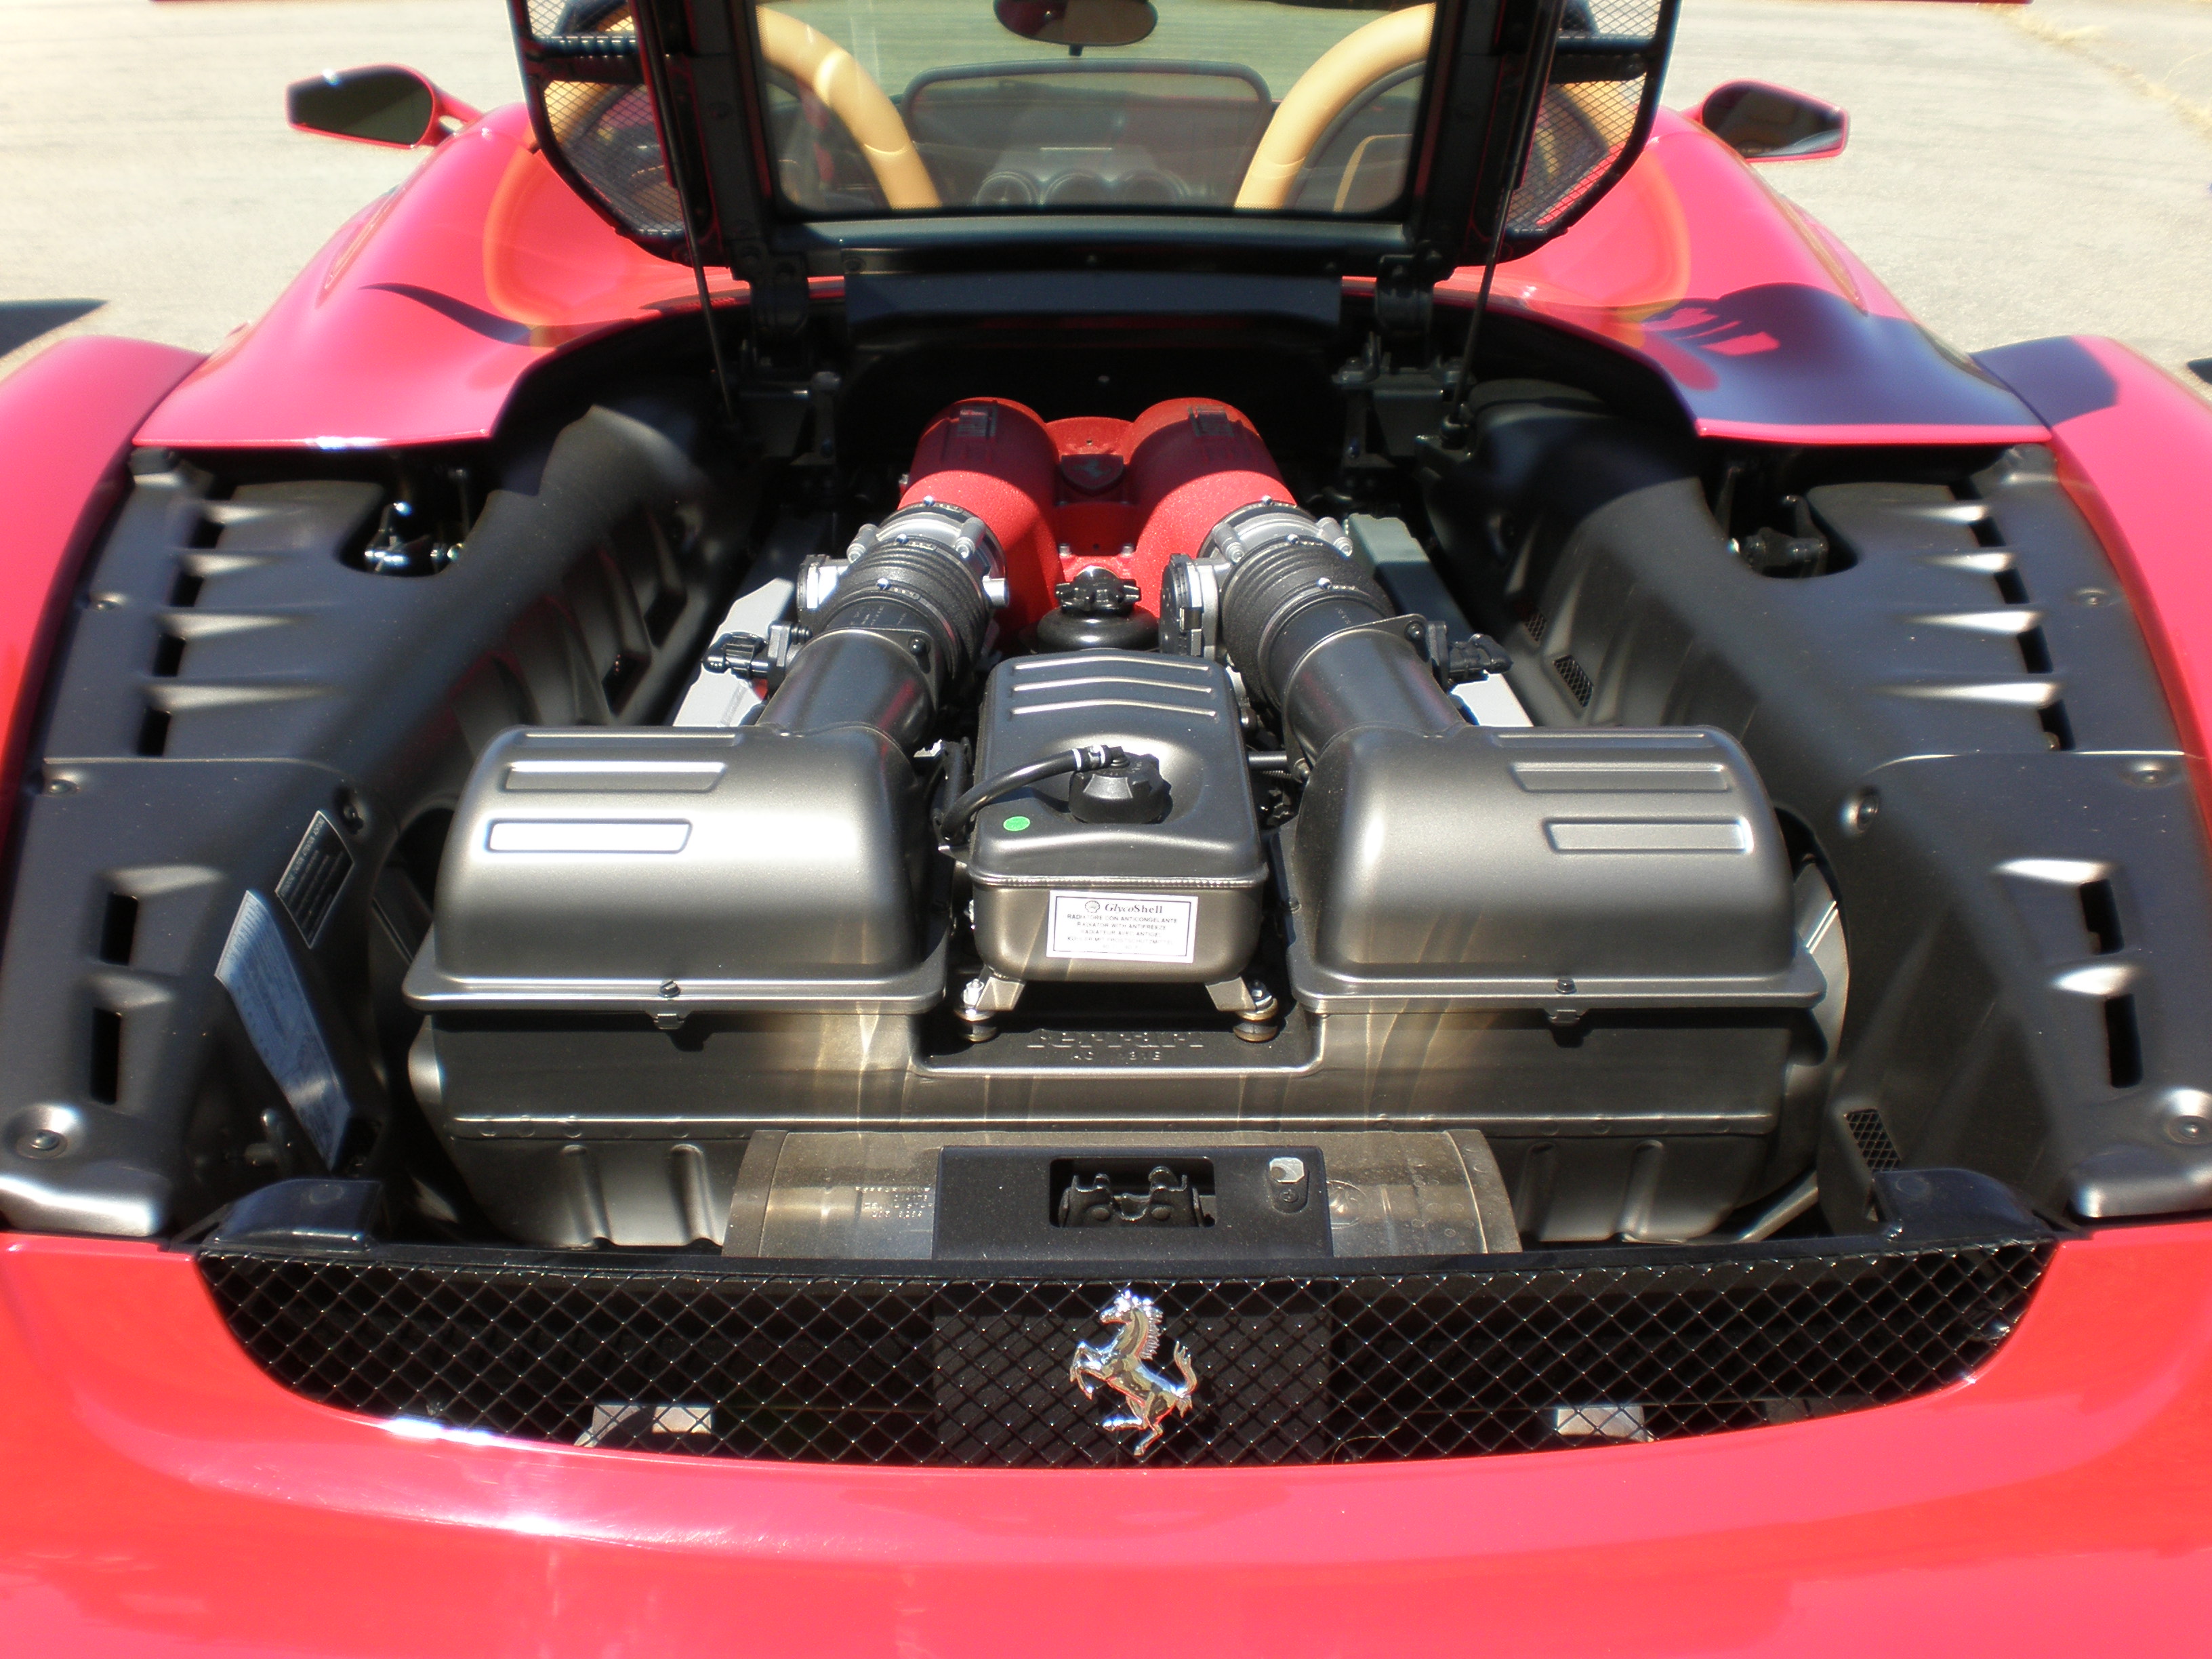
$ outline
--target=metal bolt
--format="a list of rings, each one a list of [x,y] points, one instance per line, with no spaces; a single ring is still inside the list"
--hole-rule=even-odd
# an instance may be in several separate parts
[[[44,787],[44,793],[49,795],[60,796],[76,793],[79,787],[73,780],[58,777],[47,780]]]
[[[1556,980],[1556,988],[1561,994],[1572,994],[1576,988],[1575,981],[1571,977],[1562,975]]]
[[[659,988],[659,994],[662,998],[671,1000],[678,998],[681,994],[681,988],[678,981],[672,979],[662,982]]]
[[[52,1157],[59,1153],[66,1145],[65,1138],[58,1132],[49,1129],[36,1130],[23,1137],[19,1143],[19,1149],[25,1155],[32,1157]]]

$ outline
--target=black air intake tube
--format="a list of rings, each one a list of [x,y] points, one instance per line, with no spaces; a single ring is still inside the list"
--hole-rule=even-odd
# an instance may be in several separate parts
[[[1447,732],[1467,724],[1408,632],[1412,619],[1396,618],[1388,600],[1308,515],[1292,507],[1266,502],[1231,514],[1209,537],[1207,551],[1235,562],[1220,590],[1220,637],[1224,652],[1255,697],[1280,714],[1287,744],[1311,761],[1345,732],[1371,725],[1417,732]]]
[[[929,740],[944,696],[971,672],[997,605],[1003,602],[1003,556],[986,525],[957,507],[926,502],[895,513],[879,527],[866,527],[854,544],[859,550],[822,605],[811,637],[799,651],[784,681],[761,713],[759,726],[794,732],[855,725],[872,727],[909,752]]]

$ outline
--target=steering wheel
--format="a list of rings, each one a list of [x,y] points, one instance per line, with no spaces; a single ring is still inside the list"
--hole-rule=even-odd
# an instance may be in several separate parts
[[[1316,145],[1340,119],[1389,76],[1426,60],[1436,8],[1428,3],[1394,12],[1352,33],[1311,64],[1278,106],[1241,184],[1234,205],[1238,210],[1279,210],[1288,206]]]
[[[890,207],[895,210],[934,210],[941,205],[939,194],[895,106],[848,51],[802,21],[765,6],[755,10],[763,56],[769,67],[788,76],[813,95],[842,123],[859,147]]]

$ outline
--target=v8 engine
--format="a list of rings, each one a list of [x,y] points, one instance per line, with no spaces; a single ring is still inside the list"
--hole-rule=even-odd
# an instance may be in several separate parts
[[[515,730],[485,751],[461,797],[408,998],[426,1016],[410,1079],[479,1202],[509,1232],[538,1243],[683,1245],[701,1238],[769,1256],[820,1247],[833,1212],[837,1250],[866,1259],[925,1254],[949,1188],[915,1171],[957,1148],[1134,1158],[1140,1207],[1189,1177],[1176,1155],[1279,1144],[1320,1160],[1338,1253],[1391,1255],[1512,1228],[1503,1182],[1532,1234],[1557,1240],[1697,1235],[1753,1194],[1825,983],[1801,938],[1790,866],[1759,780],[1737,744],[1717,729],[1531,726],[1503,686],[1504,656],[1437,593],[1412,606],[1390,589],[1391,520],[1316,519],[1297,507],[1252,425],[1219,403],[1161,404],[1136,420],[1042,420],[1013,402],[961,402],[927,427],[897,510],[836,549],[803,521],[734,609],[675,728]]]

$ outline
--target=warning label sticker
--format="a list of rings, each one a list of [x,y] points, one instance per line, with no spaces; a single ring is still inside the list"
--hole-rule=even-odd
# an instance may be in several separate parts
[[[1196,902],[1194,898],[1133,894],[1053,891],[1049,896],[1048,957],[1188,963],[1194,961]]]

